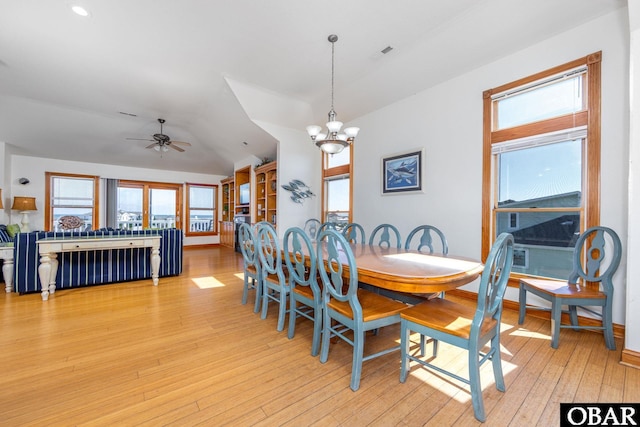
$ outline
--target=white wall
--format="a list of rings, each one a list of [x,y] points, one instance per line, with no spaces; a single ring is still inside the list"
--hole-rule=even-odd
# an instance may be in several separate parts
[[[321,206],[321,152],[312,142],[305,131],[300,129],[290,129],[263,122],[255,122],[278,140],[278,225],[277,229],[280,236],[290,227],[304,227],[304,223],[310,218],[319,218]],[[315,196],[307,199],[302,203],[297,203],[291,200],[291,193],[284,190],[281,186],[295,179],[306,183]]]
[[[10,180],[9,171],[9,165],[8,160],[5,153],[6,144],[4,142],[0,142],[0,165],[2,165],[2,173],[0,173],[0,189],[3,189],[2,195],[1,195],[4,208],[0,210],[0,224],[6,224],[8,219],[7,213],[10,207],[9,202],[8,191],[7,187]]]
[[[629,2],[630,34],[630,118],[629,183],[629,201],[628,218],[637,219],[640,215],[640,86],[640,4],[636,2]],[[625,347],[630,350],[640,352],[640,303],[640,279],[640,264],[629,262],[627,266],[627,277]],[[628,221],[627,259],[638,259],[640,255],[640,225],[637,220]]]
[[[618,230],[626,249],[627,220],[626,216],[627,196],[628,101],[628,36],[626,8],[518,52],[365,116],[353,121],[362,129],[355,146],[354,195],[354,220],[370,230],[379,223],[388,222],[397,225],[404,237],[415,226],[426,223],[440,227],[448,238],[450,253],[479,258],[481,249],[482,153],[482,95],[483,91],[584,56],[602,49],[602,198],[601,223]],[[381,157],[421,147],[426,150],[423,194],[381,196]],[[625,298],[625,256],[615,279],[617,288],[614,303],[614,323],[624,324]],[[510,289],[507,298],[517,300],[515,289]]]
[[[97,175],[103,178],[108,178],[175,183],[183,183],[187,182],[205,184],[218,184],[224,176],[194,173],[165,171],[161,170],[125,167],[121,166],[58,160],[18,155],[11,155],[10,172],[11,178],[7,189],[3,189],[3,196],[5,200],[12,200],[12,196],[28,196],[35,197],[38,210],[29,215],[31,230],[42,230],[44,226],[44,204],[45,172],[73,173],[78,174]],[[185,239],[185,245],[194,245],[219,243],[219,236],[204,236],[202,237],[189,237]],[[9,211],[11,216],[6,221],[20,224],[21,216],[17,211]],[[22,185],[17,182],[20,177],[27,177],[31,182],[26,185]]]
[[[277,153],[278,171],[277,231],[281,234],[287,229],[294,226],[303,227],[307,218],[320,218],[321,194],[321,153],[313,144],[304,129],[307,124],[312,123],[311,107],[307,103],[266,90],[262,88],[241,83],[227,77],[226,81],[249,118],[278,141]],[[316,196],[306,200],[301,204],[292,201],[289,193],[281,187],[295,178],[307,184]]]

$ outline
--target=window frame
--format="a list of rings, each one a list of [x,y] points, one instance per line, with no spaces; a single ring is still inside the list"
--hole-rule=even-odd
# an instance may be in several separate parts
[[[321,218],[321,222],[326,222],[328,216],[331,212],[328,211],[328,204],[327,200],[328,196],[328,181],[347,178],[349,179],[349,200],[348,223],[353,222],[353,159],[354,151],[353,144],[350,144],[348,148],[350,150],[349,155],[349,163],[343,165],[332,167],[328,167],[329,159],[330,154],[322,152],[321,160],[322,164],[322,205],[321,210],[322,214]]]
[[[218,195],[218,185],[214,184],[185,183],[186,200],[185,207],[185,236],[207,236],[218,235],[218,205],[217,201]],[[211,188],[213,191],[213,205],[212,231],[191,231],[190,223],[191,211],[192,209],[190,205],[190,190],[192,187],[203,188]],[[203,210],[199,208],[193,210]]]
[[[85,179],[93,181],[92,224],[94,230],[100,228],[99,219],[99,186],[100,178],[99,176],[79,174],[62,173],[58,172],[46,172],[45,174],[45,201],[44,224],[45,231],[53,231],[53,209],[59,206],[54,205],[52,200],[54,192],[53,189],[53,178],[58,178]]]
[[[152,189],[160,189],[176,190],[176,216],[175,227],[178,229],[183,229],[183,219],[182,215],[183,207],[183,185],[175,183],[151,182],[147,181],[125,180],[118,180],[118,188],[124,187],[129,188],[141,188],[143,197],[142,204],[143,211],[142,216],[142,229],[146,229],[150,227],[149,209],[150,191]]]
[[[583,169],[583,219],[581,223],[582,230],[600,224],[601,113],[601,69],[602,51],[594,53],[532,75],[483,92],[483,155],[481,255],[485,261],[495,238],[495,204],[497,182],[492,151],[492,144],[583,126],[587,129]],[[582,66],[587,66],[584,89],[586,96],[586,102],[583,111],[494,131],[493,127],[495,122],[493,95],[502,93],[543,80],[556,75]],[[509,286],[518,286],[518,279],[528,275],[512,272]]]

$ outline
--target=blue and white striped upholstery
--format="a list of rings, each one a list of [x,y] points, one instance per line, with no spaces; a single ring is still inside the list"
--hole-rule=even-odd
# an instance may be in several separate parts
[[[0,227],[0,242],[6,243],[7,242],[11,242],[14,240],[8,234],[5,229],[1,229]]]
[[[151,248],[132,248],[126,249],[100,250],[77,252],[69,252],[58,254],[59,264],[56,277],[56,289],[61,289],[150,278],[151,274],[150,254]],[[183,242],[183,231],[175,228],[158,230],[128,231],[45,232],[19,233],[15,239],[14,291],[19,293],[40,292],[41,288],[38,275],[39,256],[36,241],[47,237],[66,237],[70,238],[87,236],[140,235],[161,235],[160,250],[161,263],[159,273],[160,277],[178,275],[182,272]]]

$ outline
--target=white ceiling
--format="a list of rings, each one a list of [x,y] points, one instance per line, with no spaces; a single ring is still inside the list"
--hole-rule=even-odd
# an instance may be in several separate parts
[[[0,141],[15,146],[18,153],[42,157],[160,169],[228,175],[233,171],[233,163],[250,155],[275,157],[276,141],[250,121],[226,82],[224,77],[311,104],[316,124],[325,122],[330,103],[331,47],[326,36],[337,33],[335,74],[335,105],[339,119],[345,122],[520,49],[626,5],[626,0],[289,0],[77,0],[1,0],[0,5]],[[159,131],[158,117],[168,120],[163,131],[173,139],[192,143],[184,154],[172,150],[162,155],[144,148],[150,143],[125,138],[146,138]],[[83,5],[92,15],[86,19],[69,10],[72,4]],[[389,45],[394,49],[384,56],[380,51]],[[291,127],[303,129],[305,124],[291,123]]]

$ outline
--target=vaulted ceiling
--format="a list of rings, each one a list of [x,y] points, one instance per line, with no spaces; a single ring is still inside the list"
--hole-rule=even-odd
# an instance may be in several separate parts
[[[232,80],[311,106],[313,123],[324,123],[330,105],[331,46],[326,37],[334,33],[340,37],[335,47],[335,105],[339,120],[346,122],[626,5],[626,0],[322,0],[107,0],[7,0],[0,2],[0,141],[9,145],[12,151],[30,156],[161,169],[229,175],[234,163],[250,155],[275,157],[276,140],[251,121],[227,81]],[[163,154],[144,148],[152,142],[131,140],[149,138],[160,131],[157,118],[165,118],[164,132],[174,140],[191,142],[184,153],[171,150]],[[283,116],[279,121],[302,131],[306,124]],[[83,5],[91,14],[82,18],[71,11],[71,4]],[[380,52],[388,46],[393,48],[387,55]],[[302,133],[300,143],[310,143]]]

